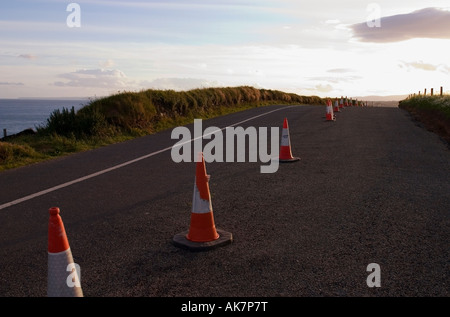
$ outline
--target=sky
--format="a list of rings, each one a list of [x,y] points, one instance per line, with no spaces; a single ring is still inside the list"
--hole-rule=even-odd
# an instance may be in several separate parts
[[[164,89],[185,90],[209,87],[251,86],[258,88],[279,90],[308,96],[333,97],[405,95],[433,88],[438,91],[442,85],[445,93],[450,91],[450,2],[446,0],[391,0],[387,1],[335,0],[173,0],[166,1],[118,0],[79,0],[75,2],[60,0],[16,0],[0,2],[0,98],[61,98],[70,97],[93,98],[106,96],[125,91],[140,91],[148,89]]]

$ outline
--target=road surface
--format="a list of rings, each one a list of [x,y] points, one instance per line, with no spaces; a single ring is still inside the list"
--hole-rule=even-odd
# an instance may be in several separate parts
[[[203,128],[214,126],[221,128],[237,124],[243,127],[282,127],[284,118],[288,118],[292,152],[301,161],[280,165],[276,173],[260,173],[261,162],[213,162],[205,164],[209,175],[215,226],[233,234],[233,244],[204,252],[193,252],[173,246],[172,237],[189,228],[195,170],[195,163],[173,163],[170,149],[178,140],[170,139],[172,130],[30,166],[0,173],[0,297],[45,297],[47,293],[47,242],[49,207],[59,207],[75,262],[80,265],[82,289],[85,297],[342,297],[449,296],[450,150],[439,137],[417,125],[407,112],[395,107],[348,107],[338,113],[336,122],[325,122],[325,106],[267,106],[203,121]],[[368,286],[369,266],[377,264],[379,287]]]

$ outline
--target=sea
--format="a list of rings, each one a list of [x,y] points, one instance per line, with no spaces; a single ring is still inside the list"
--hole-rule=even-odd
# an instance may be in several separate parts
[[[30,128],[36,131],[38,127],[45,126],[52,112],[58,109],[62,110],[65,108],[70,110],[73,106],[76,111],[89,104],[90,100],[88,98],[84,99],[0,99],[0,138],[4,138],[4,129],[6,129],[7,136],[16,134]]]

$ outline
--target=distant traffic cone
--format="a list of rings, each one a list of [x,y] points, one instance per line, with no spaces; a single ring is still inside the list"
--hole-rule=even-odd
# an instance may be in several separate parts
[[[301,159],[298,157],[293,157],[291,149],[290,140],[289,130],[287,118],[284,119],[281,141],[280,147],[279,162],[293,162],[298,161]]]
[[[336,97],[334,104],[334,112],[340,112],[338,99]]]
[[[60,212],[59,208],[55,207],[49,209],[48,244],[48,278],[47,297],[83,297],[83,294],[80,282],[79,272],[77,270],[77,265],[74,263],[63,222],[60,216]]]
[[[344,100],[342,96],[341,97],[339,105],[339,107],[341,110],[344,106]]]
[[[344,106],[347,107],[349,106],[349,102],[347,96],[345,99]]]
[[[326,121],[335,121],[335,118],[333,110],[332,103],[330,99],[329,98],[327,102],[326,113]]]
[[[206,168],[204,158],[202,153],[199,153],[199,159],[196,165],[196,174],[194,186],[193,198],[190,227],[188,231],[175,235],[173,241],[176,246],[184,247],[193,250],[205,250],[231,243],[232,241],[232,234],[228,232],[216,228],[214,220],[210,191],[208,182],[210,177],[206,172]]]

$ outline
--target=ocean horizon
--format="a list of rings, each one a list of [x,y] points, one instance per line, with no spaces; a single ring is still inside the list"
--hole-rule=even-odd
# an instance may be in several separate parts
[[[16,99],[0,99],[0,138],[4,138],[4,129],[6,129],[7,135],[11,135],[16,134],[28,129],[32,129],[36,131],[38,127],[45,126],[52,112],[58,109],[61,110],[64,108],[71,109],[73,106],[76,111],[90,103],[90,98],[18,98]]]

